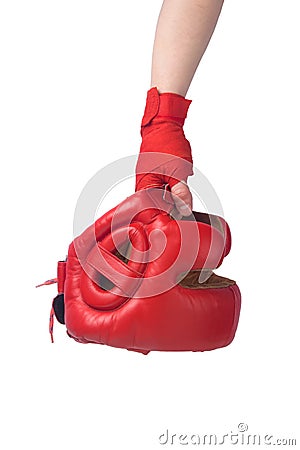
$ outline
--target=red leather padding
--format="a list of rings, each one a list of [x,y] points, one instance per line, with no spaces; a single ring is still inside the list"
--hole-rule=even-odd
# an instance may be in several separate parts
[[[58,294],[60,294],[64,292],[64,286],[66,275],[66,261],[58,261],[57,266],[57,286]]]
[[[102,310],[113,309],[118,307],[134,295],[137,290],[146,267],[144,261],[146,258],[148,247],[148,242],[145,231],[141,225],[132,223],[130,227],[123,227],[108,235],[104,238],[102,242],[93,248],[87,257],[81,279],[81,292],[85,300],[86,304],[97,309]],[[115,248],[124,242],[128,236],[132,246],[131,260],[126,264],[111,253],[117,249]],[[97,279],[100,273],[116,285],[110,291],[106,291],[97,285]],[[144,260],[139,256],[144,255]],[[135,254],[139,260],[137,262]]]
[[[129,349],[146,353],[152,350],[169,351],[204,351],[226,346],[232,341],[237,327],[240,309],[241,298],[238,286],[234,284],[225,287],[196,289],[184,287],[178,283],[186,272],[205,268],[213,269],[219,266],[229,250],[231,241],[229,228],[224,219],[202,213],[198,221],[186,220],[173,220],[163,200],[147,191],[140,191],[127,199],[99,219],[70,244],[66,266],[65,295],[65,320],[68,334],[76,340],[83,343],[91,342]],[[116,255],[116,251],[126,240],[130,242],[131,250],[127,261],[121,261]],[[102,288],[98,276],[103,276],[114,284],[108,291]]]

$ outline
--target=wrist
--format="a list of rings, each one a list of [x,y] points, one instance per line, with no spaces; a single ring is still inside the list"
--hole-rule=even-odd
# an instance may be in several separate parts
[[[182,96],[178,94],[174,93],[164,93],[160,94],[157,88],[153,87],[147,92],[147,96],[146,105],[142,122],[142,128],[148,125],[155,119],[162,121],[170,122],[174,122],[183,127],[191,101],[186,99]]]

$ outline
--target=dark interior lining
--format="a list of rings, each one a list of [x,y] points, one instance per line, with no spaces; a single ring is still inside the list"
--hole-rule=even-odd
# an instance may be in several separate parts
[[[211,214],[200,212],[193,211],[191,215],[183,217],[179,220],[184,221],[194,221],[204,223],[208,225],[212,226],[217,229],[222,233],[224,233],[223,227],[221,222],[218,216]]]
[[[117,250],[114,251],[113,254],[122,261],[126,264],[127,264],[130,259],[130,257],[132,246],[131,242],[128,240],[127,240],[120,246],[119,247],[119,251]]]
[[[235,285],[236,283],[235,281],[228,278],[217,275],[214,272],[210,271],[206,275],[207,269],[203,269],[201,270],[193,270],[187,273],[184,278],[181,279],[178,284],[183,287],[190,289],[208,289],[225,288],[229,286]],[[199,278],[201,274],[201,278],[206,281],[199,283]]]

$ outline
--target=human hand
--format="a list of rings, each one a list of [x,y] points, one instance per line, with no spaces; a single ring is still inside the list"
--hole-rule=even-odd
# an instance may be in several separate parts
[[[186,183],[188,176],[193,175],[191,148],[189,142],[185,137],[183,130],[183,126],[187,111],[191,101],[185,99],[179,95],[171,93],[159,94],[156,88],[152,88],[148,92],[146,106],[141,128],[142,142],[136,170],[136,191],[143,189],[154,187],[159,188],[164,188],[168,187],[171,191],[174,203],[180,215],[186,216],[191,214],[192,206],[192,195]]]

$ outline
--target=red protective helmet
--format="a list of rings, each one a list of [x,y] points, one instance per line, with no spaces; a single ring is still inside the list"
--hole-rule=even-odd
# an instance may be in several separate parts
[[[231,240],[229,228],[224,219],[215,215],[195,212],[189,217],[178,220],[171,216],[172,203],[169,193],[157,188],[137,192],[105,214],[73,241],[69,247],[67,260],[58,263],[58,295],[53,302],[53,312],[61,323],[65,323],[68,335],[81,343],[98,343],[146,353],[152,350],[167,351],[204,351],[226,346],[233,340],[239,319],[241,299],[239,288],[233,280],[216,275],[212,270],[218,267],[230,250]]]

